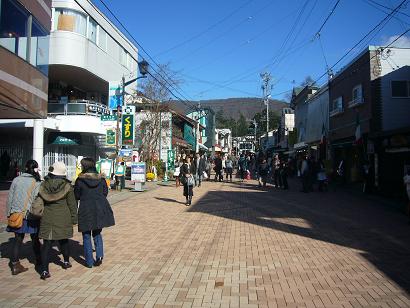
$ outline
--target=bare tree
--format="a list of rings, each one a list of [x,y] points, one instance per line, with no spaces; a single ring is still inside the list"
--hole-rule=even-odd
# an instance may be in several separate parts
[[[137,130],[136,135],[140,142],[140,151],[141,159],[147,162],[148,166],[150,166],[156,163],[156,157],[159,151],[159,144],[161,131],[160,126],[164,127],[164,123],[161,123],[161,113],[167,109],[163,104],[169,101],[172,97],[171,91],[173,87],[177,87],[183,81],[177,77],[177,73],[172,71],[169,64],[163,64],[156,68],[155,72],[149,74],[147,78],[142,81],[139,86],[139,91],[136,91],[133,95],[133,104],[143,104],[143,111],[141,115],[143,118],[136,130]]]

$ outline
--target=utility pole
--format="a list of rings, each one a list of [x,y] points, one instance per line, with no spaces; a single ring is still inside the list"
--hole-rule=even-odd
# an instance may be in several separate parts
[[[268,138],[269,126],[269,98],[271,93],[272,85],[270,84],[271,78],[271,77],[270,73],[266,72],[262,73],[261,72],[260,76],[262,79],[263,83],[261,87],[263,91],[263,96],[264,102],[266,106],[266,134],[267,134],[266,138]]]
[[[256,152],[257,136],[257,125],[258,125],[255,119],[253,119],[254,131],[254,140],[255,152]]]

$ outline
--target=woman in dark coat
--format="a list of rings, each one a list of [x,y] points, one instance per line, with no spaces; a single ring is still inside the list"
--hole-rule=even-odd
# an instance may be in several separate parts
[[[103,249],[103,241],[101,233],[103,228],[115,225],[114,215],[110,205],[106,197],[108,193],[108,188],[105,179],[100,175],[96,171],[95,161],[91,158],[85,158],[81,160],[82,173],[77,178],[74,189],[76,199],[80,201],[78,212],[78,231],[82,233],[83,237],[84,253],[87,267],[97,266],[101,265],[104,256]],[[91,238],[93,238],[96,254],[96,258],[94,262]]]
[[[39,191],[39,195],[44,203],[44,211],[40,223],[39,238],[43,238],[42,259],[42,272],[40,278],[44,280],[50,277],[49,270],[49,252],[52,247],[53,241],[58,240],[61,253],[63,254],[64,262],[62,267],[65,269],[72,267],[69,261],[70,252],[69,251],[69,238],[73,238],[73,225],[77,224],[77,204],[71,184],[66,178],[66,165],[62,162],[57,162],[53,164],[53,170],[41,185]]]
[[[193,194],[193,189],[195,182],[192,173],[193,168],[190,162],[190,158],[186,158],[184,161],[183,165],[181,167],[181,181],[183,184],[184,189],[183,190],[183,194],[186,198],[186,203],[184,203],[188,206],[191,205]]]

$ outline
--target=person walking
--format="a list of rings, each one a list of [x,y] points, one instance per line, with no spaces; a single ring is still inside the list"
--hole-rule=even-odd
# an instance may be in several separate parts
[[[274,179],[274,187],[278,188],[282,188],[282,183],[280,173],[281,164],[280,162],[279,155],[276,155],[274,159],[273,160],[273,165],[272,167]]]
[[[289,189],[288,180],[289,167],[285,159],[281,161],[280,174],[281,182],[284,190],[288,190]]]
[[[181,181],[183,185],[183,194],[186,198],[186,206],[187,206],[191,205],[193,194],[193,190],[195,182],[192,172],[191,173],[192,168],[190,164],[190,159],[188,158],[184,160],[184,163],[181,168]]]
[[[327,186],[326,184],[327,178],[324,164],[322,159],[319,159],[317,165],[318,172],[317,173],[318,187],[318,191],[320,192],[327,191]]]
[[[238,162],[238,170],[240,174],[241,181],[243,182],[246,176],[247,170],[247,161],[244,155],[245,154],[241,154],[239,159]]]
[[[263,159],[258,168],[258,179],[259,187],[266,187],[267,178],[269,170],[269,167],[266,160],[267,159]]]
[[[125,178],[126,168],[124,162],[120,162],[117,166],[115,171],[116,183],[117,189],[121,190],[120,191],[125,188]]]
[[[229,177],[230,181],[231,183],[232,181],[233,166],[233,162],[230,156],[228,156],[225,162],[226,168],[226,180],[227,182]]]
[[[218,154],[215,158],[214,162],[215,166],[214,169],[216,173],[215,176],[215,181],[219,180],[220,183],[223,180],[222,169],[223,168],[222,164],[222,160],[220,156],[220,154]]]
[[[206,160],[206,170],[208,181],[211,181],[211,177],[212,161],[210,157],[207,159]]]
[[[82,158],[81,163],[82,171],[77,179],[75,183],[74,190],[75,198],[80,201],[78,212],[78,231],[82,233],[84,250],[84,255],[87,267],[100,266],[104,257],[102,231],[103,228],[114,226],[115,222],[112,209],[107,199],[108,192],[108,188],[103,177],[97,173],[95,162],[93,158]],[[93,239],[96,255],[95,261],[93,257],[93,249],[91,239]]]
[[[26,234],[30,234],[33,249],[36,261],[36,266],[41,266],[41,246],[38,235],[39,224],[39,220],[30,220],[28,214],[31,207],[37,195],[40,186],[41,180],[38,168],[38,163],[34,160],[28,160],[25,165],[25,171],[13,180],[9,190],[6,208],[6,216],[8,217],[14,213],[23,213],[23,222],[21,227],[12,227],[8,226],[6,230],[9,232],[13,232],[15,236],[9,265],[11,270],[12,275],[16,275],[29,270],[20,263],[19,258],[22,243]]]
[[[197,169],[197,186],[200,187],[202,182],[204,172],[206,172],[207,165],[206,167],[207,161],[205,155],[196,154],[199,156],[197,156],[199,161]]]
[[[302,192],[308,193],[309,191],[309,167],[307,159],[306,155],[305,157],[304,155],[301,162],[300,173],[302,181]]]
[[[180,185],[180,169],[182,165],[183,164],[182,159],[180,155],[178,155],[177,159],[174,166],[175,168],[174,172],[174,176],[176,183],[176,187],[177,189]]]
[[[73,237],[73,225],[77,224],[77,203],[75,198],[73,189],[70,182],[66,177],[66,165],[62,162],[54,162],[53,169],[45,180],[41,185],[39,191],[39,195],[44,203],[44,210],[40,224],[39,237],[44,240],[41,254],[42,258],[42,270],[40,278],[44,280],[50,277],[49,266],[49,252],[52,247],[53,241],[58,241],[64,261],[62,267],[66,269],[73,267],[69,261],[70,252],[69,239]]]

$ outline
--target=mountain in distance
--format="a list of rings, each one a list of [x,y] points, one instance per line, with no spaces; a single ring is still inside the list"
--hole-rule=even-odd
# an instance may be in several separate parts
[[[225,118],[239,119],[241,112],[245,117],[247,119],[252,119],[256,113],[258,113],[266,109],[266,106],[261,98],[254,98],[237,98],[217,99],[185,102],[177,101],[170,101],[169,106],[184,114],[191,112],[200,103],[201,107],[209,107],[216,113],[222,109]],[[269,110],[274,111],[280,114],[283,108],[289,107],[289,104],[283,101],[275,100],[269,100]]]

